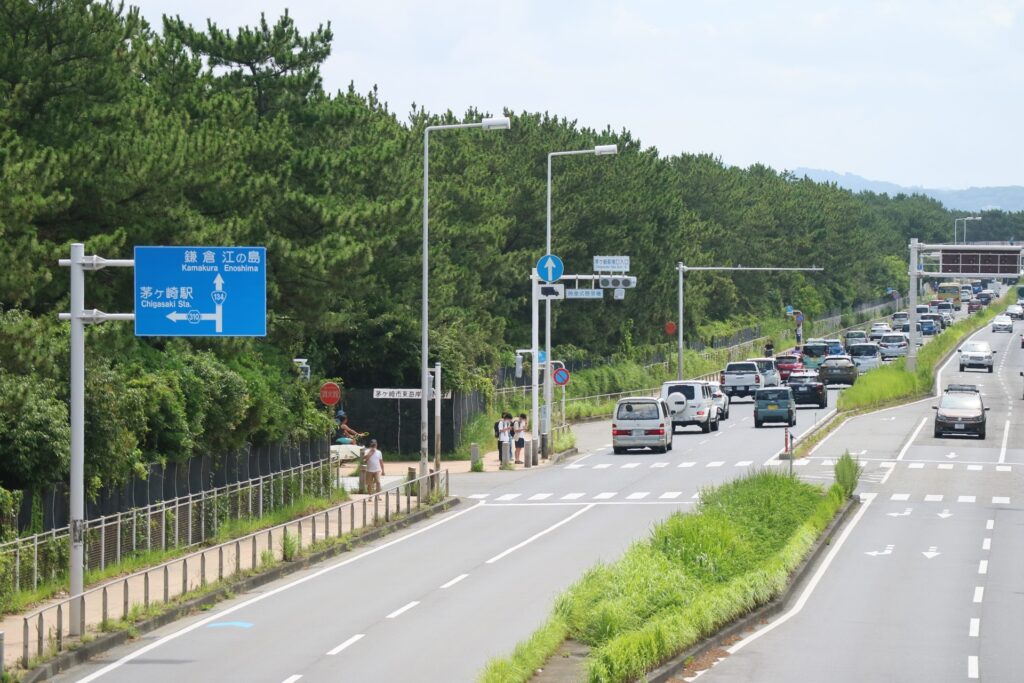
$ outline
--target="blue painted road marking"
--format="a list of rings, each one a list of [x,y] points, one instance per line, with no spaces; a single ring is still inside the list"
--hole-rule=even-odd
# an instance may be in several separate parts
[[[206,628],[237,628],[248,629],[253,627],[252,623],[241,621],[230,621],[228,622],[216,622],[208,624]]]

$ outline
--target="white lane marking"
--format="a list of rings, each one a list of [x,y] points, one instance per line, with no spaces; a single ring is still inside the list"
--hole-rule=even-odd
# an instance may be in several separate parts
[[[810,465],[810,461],[805,458],[804,458],[792,461],[794,466],[801,467]]]
[[[351,645],[363,638],[366,634],[356,634],[351,637],[333,649],[327,652],[327,655],[332,656],[336,655]]]
[[[943,494],[928,494],[924,497],[925,502],[941,502],[945,496]]]
[[[992,504],[1010,504],[1010,497],[1005,497],[993,496],[992,499]]]
[[[529,497],[528,500],[532,501],[537,500],[545,500],[553,495],[550,493],[538,493]]]
[[[292,675],[283,681],[282,683],[295,683],[302,678],[302,675]]]
[[[487,560],[485,564],[491,564],[500,560],[510,554],[543,536],[553,531],[593,508],[596,504],[590,503],[562,520],[537,533],[516,545],[509,548],[495,556]]]
[[[444,584],[439,588],[446,589],[451,587],[468,577],[468,574],[464,573],[452,579]]]
[[[586,494],[582,492],[571,492],[573,493],[568,493],[562,496],[560,500],[577,500]]]
[[[736,427],[739,425],[733,424],[731,426],[730,424],[728,428],[731,429]]]
[[[910,494],[906,493],[893,493],[890,498],[891,501],[905,501],[909,500]]]
[[[1000,453],[998,462],[1001,464],[1005,463],[1007,445],[1010,429],[1009,415],[1005,424],[1003,437],[1000,449]]]
[[[647,492],[635,492],[627,495],[627,500],[640,500],[647,497],[651,493]]]
[[[924,467],[924,463],[911,463],[908,465],[908,469],[923,469]]]
[[[724,465],[724,461],[712,461],[708,463],[707,463],[706,467],[709,468],[715,468],[720,467]]]
[[[570,464],[566,466],[566,469],[579,469],[583,468],[583,465],[574,463],[575,464]]]
[[[751,419],[750,416],[746,416],[748,417],[743,417],[741,421],[747,421]]]
[[[486,499],[491,494],[487,493],[482,493],[478,494],[471,494],[467,497],[472,499],[481,500]]]
[[[685,461],[687,462],[682,462],[677,466],[680,468],[687,468],[695,466],[696,463],[691,461]]]
[[[1008,472],[1012,471],[1012,467],[1008,465],[997,465],[996,467],[996,471],[1003,472]]]
[[[396,539],[371,548],[360,554],[301,577],[290,582],[220,611],[161,638],[124,656],[120,659],[79,680],[78,683],[89,683],[108,673],[170,641],[256,603],[319,577],[332,571],[380,552],[397,544],[405,542],[475,510],[488,507],[483,503],[478,503],[471,507],[454,513],[425,527],[418,529]]]
[[[856,526],[876,497],[872,494],[861,494],[865,502],[855,514],[853,518],[832,545],[828,553],[822,562],[793,607],[779,618],[731,646],[727,650],[730,654],[734,654],[744,646],[775,629],[786,622],[801,611],[851,532]]]
[[[979,664],[977,656],[972,655],[968,657],[968,675],[967,673],[969,679],[978,679],[979,675]]]
[[[661,499],[674,499],[679,497],[683,493],[679,491],[670,491],[663,493],[658,497]]]
[[[963,495],[958,496],[957,503],[972,503],[976,502],[976,496],[970,495]]]
[[[740,461],[736,463],[735,464],[736,467],[748,467],[752,465],[752,461],[746,460],[744,461]]]
[[[991,520],[987,520],[986,525],[986,530],[992,530],[994,527],[994,520],[989,519]]]
[[[411,609],[421,603],[418,601],[411,601],[402,607],[394,611],[386,616],[387,619],[392,619],[396,618],[405,612]]]
[[[983,539],[982,548],[982,550],[988,551],[991,547],[991,537],[987,537]]]
[[[703,445],[707,443],[708,443],[709,439],[706,439],[698,443],[698,445]]]
[[[973,603],[980,603],[983,601],[984,591],[984,587],[979,586],[974,589]]]
[[[627,463],[622,465],[621,468],[624,469],[631,469],[639,467],[640,463],[636,462],[632,463]]]
[[[939,470],[952,470],[954,466],[952,465],[954,464],[946,463],[942,463],[937,466]]]
[[[517,498],[522,494],[519,493],[511,493],[505,494],[499,496],[494,500],[499,501],[508,501],[513,500]]]
[[[988,566],[988,560],[980,560],[978,568],[978,574],[987,574]]]
[[[969,637],[979,637],[980,627],[980,618],[971,618],[969,624]]]
[[[668,466],[670,464],[667,462],[656,462],[658,463],[653,463],[651,464],[651,468],[663,468]]]
[[[893,462],[881,462],[879,465],[880,468],[885,469],[890,469],[895,467],[895,463]]]
[[[607,469],[611,467],[611,463],[602,463],[594,466],[594,469]]]
[[[614,497],[618,492],[603,492],[595,495],[594,498],[600,500],[606,500]]]
[[[983,466],[981,465],[968,465],[967,468],[968,471],[981,471],[983,470]]]
[[[830,467],[835,465],[834,461],[830,459],[823,459],[820,464],[823,466]]]
[[[919,434],[929,419],[928,417],[924,417],[911,436],[901,449],[896,459],[898,461],[902,461],[906,453],[914,442]]]

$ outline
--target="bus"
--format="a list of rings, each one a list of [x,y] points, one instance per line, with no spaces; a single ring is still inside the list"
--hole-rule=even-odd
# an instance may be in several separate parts
[[[938,285],[937,289],[936,298],[951,302],[956,310],[960,310],[962,305],[961,296],[961,289],[959,283],[953,282],[943,282]]]

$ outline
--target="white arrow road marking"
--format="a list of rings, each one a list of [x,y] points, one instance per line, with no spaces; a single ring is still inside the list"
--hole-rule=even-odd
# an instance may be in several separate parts
[[[891,544],[886,546],[884,550],[880,551],[870,551],[864,553],[874,557],[885,555],[891,555],[895,545],[891,545]]]
[[[941,518],[946,519],[954,515],[952,514],[954,513],[950,513],[948,509],[944,509],[941,513],[935,513]]]
[[[946,458],[953,459],[957,458],[958,456],[956,453],[952,451],[944,455]]]
[[[928,551],[922,551],[922,554],[928,559],[932,559],[937,556],[941,554],[941,553],[937,551],[937,546],[930,546]]]
[[[897,517],[905,516],[909,516],[912,512],[912,508],[907,507],[903,512],[899,512],[887,513],[888,516]]]

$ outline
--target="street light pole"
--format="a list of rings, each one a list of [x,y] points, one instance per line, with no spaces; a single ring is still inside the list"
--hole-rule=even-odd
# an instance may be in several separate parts
[[[551,299],[545,299],[545,347],[543,368],[544,376],[544,420],[541,426],[542,430],[541,441],[544,447],[543,452],[545,457],[550,456],[552,451],[551,434],[552,375],[551,368]],[[551,254],[552,212],[552,159],[557,156],[585,155],[590,154],[597,156],[618,154],[617,144],[599,145],[591,149],[553,152],[549,153],[547,159],[547,185],[545,254]],[[538,390],[535,383],[534,392]],[[538,357],[534,353],[534,361]]]
[[[824,269],[820,267],[746,267],[742,266],[732,267],[704,266],[689,267],[681,262],[677,263],[679,293],[678,297],[679,315],[677,340],[678,365],[677,378],[683,380],[683,336],[682,332],[684,321],[684,274],[689,271],[757,271],[764,272],[787,271],[812,271],[819,272]]]
[[[963,220],[963,241],[966,245],[966,237],[967,221],[982,220],[982,216],[971,216],[967,217],[954,218],[954,244],[957,244],[957,223]]]
[[[428,191],[429,179],[429,135],[431,131],[477,128],[485,130],[498,130],[510,128],[510,119],[506,117],[487,118],[475,123],[451,124],[426,126],[424,130],[423,189],[422,271],[421,349],[420,453],[420,477],[427,476],[429,439],[428,418],[431,384],[429,363],[429,336],[428,332],[429,312],[429,229],[428,215],[429,197]]]

